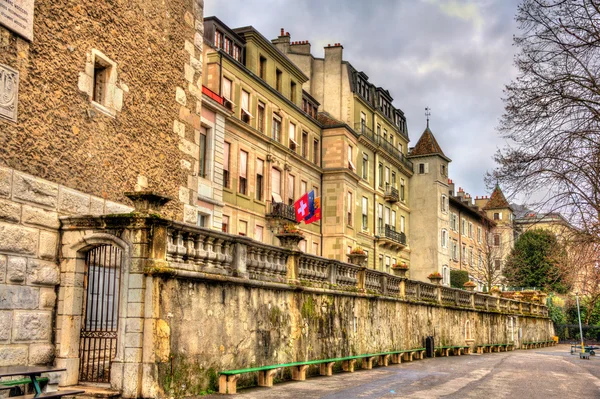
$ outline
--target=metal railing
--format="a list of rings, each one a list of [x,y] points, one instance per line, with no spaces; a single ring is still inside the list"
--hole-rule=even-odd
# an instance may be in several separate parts
[[[387,201],[398,202],[400,198],[399,197],[399,191],[395,187],[391,186],[388,184],[385,191],[384,197]]]
[[[379,237],[389,239],[403,245],[406,245],[406,237],[405,233],[401,232],[398,232],[394,229],[388,225],[383,226],[385,227],[380,227],[379,230]]]
[[[413,163],[405,157],[403,153],[391,143],[386,140],[381,136],[375,136],[375,140],[378,145],[385,150],[388,154],[397,159],[403,164],[411,171],[413,171]]]
[[[375,143],[374,134],[374,133],[371,129],[361,122],[357,123],[355,123],[354,130],[358,133],[365,136],[370,140]]]
[[[296,222],[296,218],[295,209],[293,205],[288,205],[284,203],[270,203],[268,212],[265,217],[277,217],[286,219],[291,221]]]
[[[379,135],[377,135],[367,126],[361,122],[354,124],[354,130],[358,133],[366,137],[375,144],[381,148],[394,158],[400,161],[405,167],[411,171],[413,171],[413,163],[397,148],[391,143]]]

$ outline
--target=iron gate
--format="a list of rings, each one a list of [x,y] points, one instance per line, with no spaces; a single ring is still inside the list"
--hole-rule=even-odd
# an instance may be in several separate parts
[[[102,245],[89,251],[86,256],[85,295],[83,306],[83,321],[80,336],[80,355],[79,380],[89,382],[110,382],[110,372],[111,362],[115,358],[117,349],[117,336],[121,265],[122,255],[121,249],[112,245]]]

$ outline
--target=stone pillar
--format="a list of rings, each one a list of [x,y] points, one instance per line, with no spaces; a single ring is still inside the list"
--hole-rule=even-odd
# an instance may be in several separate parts
[[[287,273],[287,279],[289,283],[295,284],[299,283],[299,265],[300,257],[303,253],[300,251],[292,251],[288,256],[286,261]]]
[[[329,262],[329,273],[328,280],[331,285],[336,284],[337,278],[337,262]]]
[[[364,292],[365,291],[366,271],[366,267],[361,267],[357,274],[357,288],[360,292]]]
[[[405,298],[406,296],[406,286],[405,281],[406,283],[406,278],[402,278],[400,282],[400,288],[399,293],[400,297]]]
[[[248,278],[249,275],[247,269],[247,245],[237,241],[234,245],[232,266],[233,268],[234,275],[238,277]]]

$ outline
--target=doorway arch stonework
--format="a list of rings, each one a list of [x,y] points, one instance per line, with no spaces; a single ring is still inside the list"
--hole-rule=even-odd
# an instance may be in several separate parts
[[[112,364],[110,380],[111,388],[124,392],[127,387],[123,385],[126,360],[126,331],[128,316],[128,293],[132,283],[130,274],[131,256],[131,246],[126,237],[119,237],[113,234],[94,231],[76,231],[62,231],[60,264],[61,282],[59,289],[56,324],[56,365],[68,369],[62,376],[60,385],[76,385],[79,381],[79,363],[80,333],[83,320],[83,310],[85,290],[84,283],[86,272],[86,254],[91,250],[102,245],[111,245],[121,249],[120,291],[119,298],[117,342],[116,355]],[[139,385],[135,378],[136,373],[131,370],[141,367],[141,362],[129,362],[128,370],[130,379],[135,381]],[[143,282],[141,275],[132,282],[141,286]]]

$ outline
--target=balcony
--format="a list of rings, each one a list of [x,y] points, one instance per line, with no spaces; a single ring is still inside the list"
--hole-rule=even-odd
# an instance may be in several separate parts
[[[408,170],[413,171],[413,163],[405,157],[403,153],[391,143],[386,140],[380,136],[375,136],[376,144],[394,158],[400,161]]]
[[[295,209],[293,205],[288,205],[284,203],[278,202],[280,203],[269,203],[269,212],[265,215],[267,218],[280,219],[284,219],[291,222],[296,223],[296,218]]]
[[[358,123],[355,123],[354,130],[358,133],[365,136],[370,140],[373,142],[375,142],[374,136],[374,132],[362,122]]]
[[[403,153],[392,144],[379,135],[374,134],[374,132],[362,122],[358,123],[355,123],[354,128],[355,132],[365,137],[378,147],[383,149],[387,154],[396,159],[405,166],[408,170],[413,171],[413,163],[405,157]]]
[[[405,233],[395,231],[395,229],[388,225],[385,225],[385,227],[379,227],[378,241],[380,245],[388,247],[392,249],[399,250],[403,249],[406,245],[406,237]]]
[[[387,202],[394,203],[398,202],[399,200],[399,194],[398,189],[397,189],[393,187],[388,184],[386,187],[386,192],[385,190],[384,198]]]

